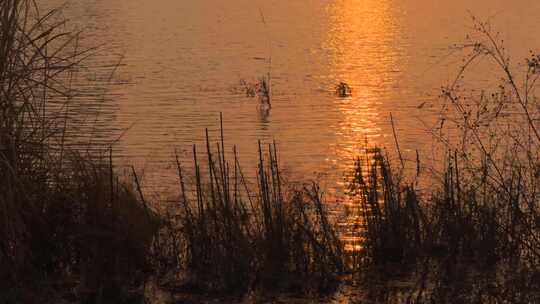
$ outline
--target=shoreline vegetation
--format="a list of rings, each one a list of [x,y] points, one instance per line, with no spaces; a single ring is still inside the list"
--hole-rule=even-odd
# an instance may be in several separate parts
[[[68,33],[54,11],[41,15],[33,0],[0,0],[0,303],[146,303],[142,287],[151,276],[170,294],[256,302],[258,295],[293,294],[325,299],[346,283],[365,295],[357,300],[378,303],[537,303],[540,299],[540,103],[535,91],[540,73],[540,55],[533,54],[526,61],[524,77],[515,74],[503,44],[487,23],[473,20],[478,38],[454,47],[467,54],[455,82],[442,90],[440,122],[434,133],[446,150],[439,179],[434,178],[427,193],[416,189],[416,176],[406,176],[400,150],[397,167],[381,149],[369,149],[356,160],[353,177],[349,182],[348,195],[361,222],[352,234],[358,242],[347,248],[336,218],[329,212],[322,191],[316,183],[288,181],[280,172],[277,144],[259,144],[259,160],[256,186],[246,182],[235,147],[232,160],[226,158],[222,124],[220,141],[211,143],[206,132],[206,147],[193,147],[193,163],[188,165],[176,159],[179,195],[174,207],[159,215],[143,194],[134,168],[131,179],[119,179],[109,149],[97,157],[65,146],[68,109],[75,98],[68,82],[75,68],[93,50],[78,50],[78,34]],[[473,94],[467,87],[467,72],[479,60],[495,66],[501,79],[495,89]],[[390,287],[387,283],[398,276],[412,282],[406,290]]]

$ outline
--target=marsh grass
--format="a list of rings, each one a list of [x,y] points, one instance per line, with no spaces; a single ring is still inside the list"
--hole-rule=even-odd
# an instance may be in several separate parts
[[[333,289],[343,268],[341,243],[329,218],[324,205],[321,191],[315,184],[299,186],[292,188],[284,184],[278,162],[278,153],[275,143],[265,147],[259,142],[259,161],[256,186],[254,190],[246,183],[235,148],[231,162],[226,157],[222,128],[221,139],[213,150],[207,131],[206,152],[201,160],[201,153],[193,146],[194,192],[189,192],[181,164],[177,160],[180,193],[179,215],[171,227],[176,227],[177,234],[166,233],[162,236],[168,240],[161,243],[170,245],[179,243],[169,241],[173,238],[182,243],[180,252],[175,252],[179,257],[178,269],[185,269],[191,276],[190,287],[217,292],[245,292],[253,289],[302,292],[323,292]]]
[[[358,158],[355,164],[353,178],[350,185],[351,193],[361,207],[366,224],[365,238],[362,251],[372,263],[377,264],[387,262],[401,263],[414,261],[418,258],[425,236],[424,216],[413,186],[409,185],[402,186],[400,178],[394,174],[388,161],[379,149],[371,149],[370,154],[366,153],[365,159]]]
[[[458,47],[469,53],[454,83],[444,88],[442,93],[443,107],[441,114],[441,123],[458,131],[458,141],[453,140],[449,132],[442,132],[442,140],[449,150],[448,167],[444,176],[444,201],[455,210],[453,215],[440,214],[439,218],[448,231],[459,225],[468,230],[464,238],[446,240],[457,248],[483,256],[492,263],[503,258],[518,257],[526,264],[538,266],[539,246],[537,225],[540,177],[540,137],[538,133],[540,112],[536,90],[536,83],[540,73],[537,54],[525,60],[524,75],[516,73],[502,39],[491,29],[490,24],[473,19],[478,40]],[[468,94],[464,82],[472,64],[482,59],[499,74],[500,80],[495,88],[482,90],[479,94]]]
[[[147,263],[148,248],[159,222],[155,214],[146,208],[136,196],[136,192],[129,182],[120,182],[114,171],[112,158],[91,156],[68,149],[64,144],[66,130],[67,110],[74,97],[69,80],[76,67],[92,50],[79,51],[78,46],[78,35],[65,31],[64,22],[55,10],[41,14],[35,2],[23,0],[2,0],[0,4],[0,280],[0,301],[34,303],[48,298],[51,303],[63,296],[100,301],[104,298],[117,298],[124,292],[122,287],[141,279]]]
[[[422,194],[409,184],[403,184],[399,173],[393,173],[389,163],[379,150],[373,150],[370,156],[371,161],[358,160],[354,178],[351,184],[351,193],[362,207],[366,222],[362,247],[358,253],[360,262],[355,269],[364,282],[361,288],[385,295],[382,303],[498,303],[532,303],[540,300],[540,296],[536,291],[539,271],[535,253],[538,249],[530,239],[534,240],[538,237],[537,225],[532,223],[539,216],[531,212],[526,213],[520,210],[517,197],[525,195],[517,184],[519,180],[511,176],[507,180],[509,192],[491,184],[484,179],[479,180],[471,179],[463,180],[467,175],[459,173],[459,156],[447,154],[447,166],[439,189]],[[394,290],[390,287],[386,288],[384,283],[395,279],[416,282],[405,290]],[[374,276],[379,280],[372,284]]]
[[[440,120],[435,133],[447,152],[441,157],[441,174],[434,178],[428,191],[418,192],[412,183],[406,183],[401,169],[393,170],[388,158],[378,151],[370,157],[358,160],[351,184],[352,194],[362,208],[366,221],[364,246],[360,252],[367,266],[416,264],[412,269],[436,269],[430,276],[422,275],[418,285],[422,291],[409,299],[411,303],[452,303],[459,302],[502,303],[533,302],[538,300],[538,295],[529,287],[538,283],[540,245],[539,234],[540,139],[538,135],[540,112],[536,90],[540,73],[538,55],[533,54],[523,63],[524,75],[517,75],[502,41],[488,24],[473,19],[476,40],[455,47],[467,54],[454,82],[442,90],[441,99],[442,103]],[[494,89],[475,91],[468,87],[466,77],[475,63],[481,60],[499,72]],[[467,271],[480,266],[480,274],[474,279],[467,279]],[[509,268],[518,270],[518,276],[510,275]]]

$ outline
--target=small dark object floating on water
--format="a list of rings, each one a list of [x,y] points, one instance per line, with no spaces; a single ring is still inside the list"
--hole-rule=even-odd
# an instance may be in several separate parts
[[[344,82],[340,82],[336,87],[335,89],[336,91],[336,95],[343,98],[346,97],[348,97],[352,95],[352,90],[351,88],[348,84]]]

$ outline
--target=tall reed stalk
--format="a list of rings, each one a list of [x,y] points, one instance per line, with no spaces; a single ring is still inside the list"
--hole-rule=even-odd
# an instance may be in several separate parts
[[[70,292],[68,296],[98,301],[107,295],[113,297],[119,294],[122,288],[145,271],[150,243],[158,224],[157,216],[140,204],[130,183],[120,182],[114,172],[112,157],[96,159],[64,147],[66,129],[67,109],[74,96],[70,83],[70,78],[76,67],[92,50],[78,50],[78,35],[65,30],[65,22],[60,18],[57,9],[43,13],[32,0],[0,0],[0,301],[35,303],[48,297],[53,302]]]
[[[245,291],[252,288],[276,289],[323,290],[332,286],[343,269],[341,254],[341,243],[325,210],[319,188],[315,184],[291,189],[284,184],[279,167],[276,143],[268,145],[266,150],[259,142],[259,161],[256,191],[252,191],[244,177],[236,151],[234,148],[231,162],[226,157],[222,126],[220,139],[213,150],[207,130],[206,135],[206,152],[203,158],[195,145],[193,149],[194,192],[189,192],[181,164],[177,159],[180,194],[180,218],[177,224],[179,237],[184,243],[181,260],[186,263],[178,266],[192,274],[194,280],[208,290],[221,291]]]

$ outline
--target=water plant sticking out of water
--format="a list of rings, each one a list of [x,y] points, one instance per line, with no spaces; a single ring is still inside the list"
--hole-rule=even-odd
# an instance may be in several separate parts
[[[268,76],[263,76],[259,78],[257,82],[249,82],[245,80],[240,80],[240,85],[245,93],[247,97],[253,98],[257,97],[258,100],[261,106],[265,106],[269,108],[271,107],[271,90],[270,75],[266,75]]]

